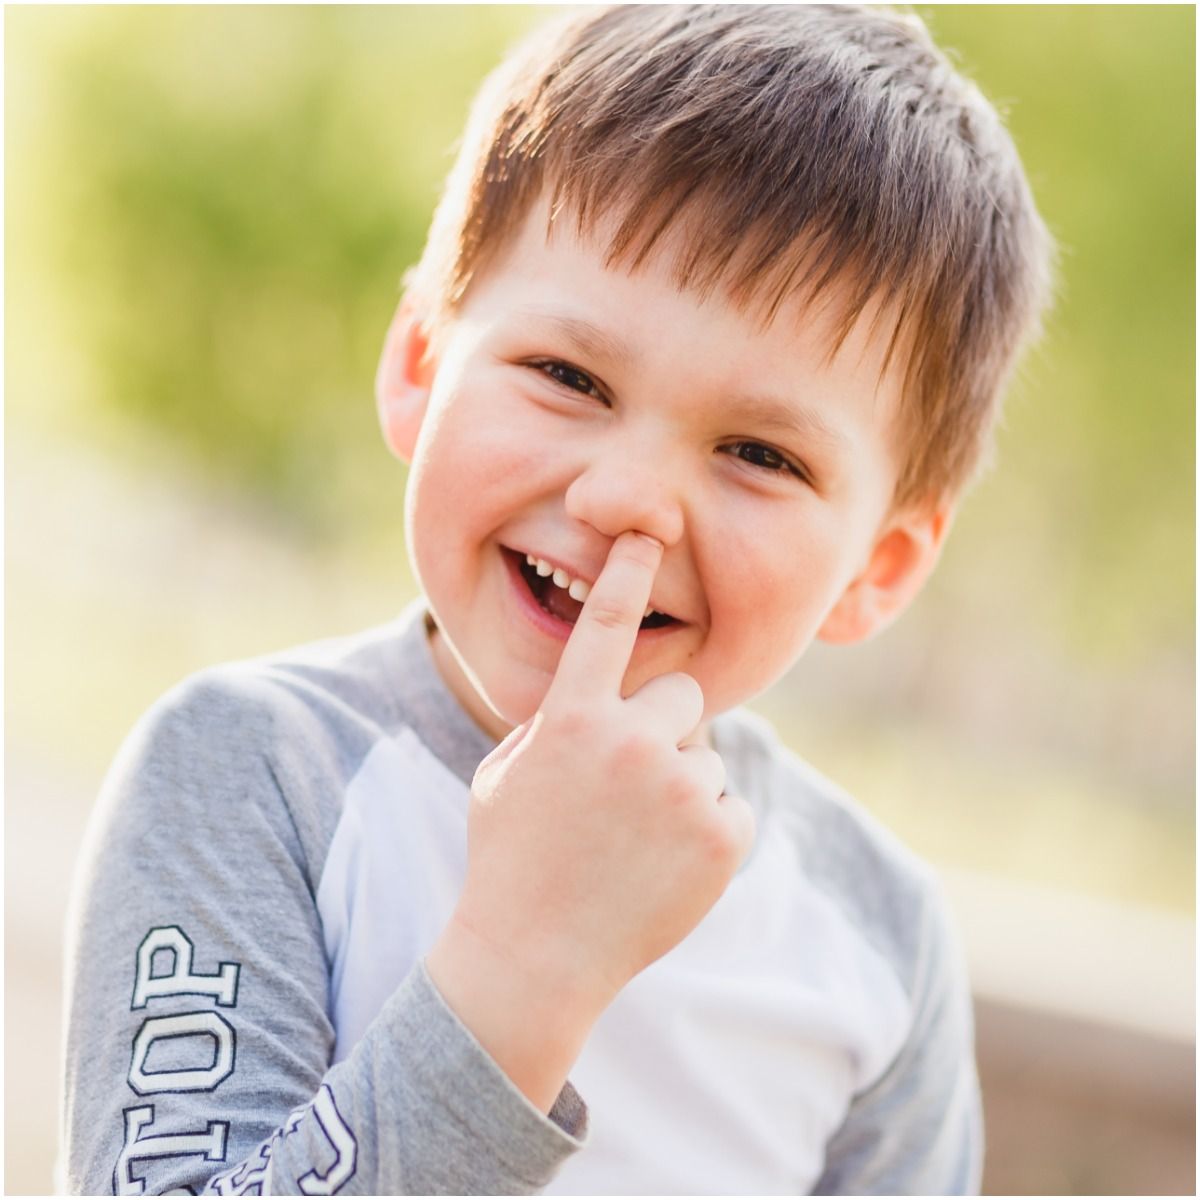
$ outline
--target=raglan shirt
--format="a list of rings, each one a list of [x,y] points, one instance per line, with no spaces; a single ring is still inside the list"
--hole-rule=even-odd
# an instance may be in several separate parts
[[[765,721],[738,710],[712,724],[729,783],[756,810],[755,848],[710,913],[684,941],[634,979],[601,1017],[548,1116],[529,1104],[448,1007],[425,971],[423,959],[448,919],[464,878],[470,778],[493,743],[456,704],[433,664],[419,601],[393,622],[362,634],[199,673],[169,693],[137,724],[110,771],[89,828],[69,915],[63,1124],[57,1186],[75,1193],[362,1194],[970,1194],[978,1191],[982,1140],[969,997],[960,954],[932,873],[838,789],[781,746]]]

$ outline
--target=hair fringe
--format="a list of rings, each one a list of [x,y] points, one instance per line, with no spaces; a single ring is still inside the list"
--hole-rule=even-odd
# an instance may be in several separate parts
[[[405,280],[436,319],[458,310],[471,287],[543,197],[549,201],[550,224],[572,217],[580,237],[608,236],[601,248],[607,265],[637,271],[657,253],[673,230],[696,231],[671,265],[676,285],[705,297],[719,287],[739,310],[769,326],[792,299],[835,306],[831,358],[873,304],[871,335],[888,337],[883,372],[905,357],[899,429],[907,453],[893,500],[903,506],[961,492],[986,452],[1003,388],[1022,348],[1035,338],[1052,293],[1053,243],[1035,206],[1015,148],[993,108],[935,47],[917,16],[856,5],[717,5],[624,5],[570,12],[539,30],[484,82],[432,224],[423,259]]]

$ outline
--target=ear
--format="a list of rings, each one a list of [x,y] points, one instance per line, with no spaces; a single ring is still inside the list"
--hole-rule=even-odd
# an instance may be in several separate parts
[[[420,428],[426,411],[435,370],[431,357],[430,338],[425,323],[416,308],[406,299],[399,306],[387,333],[376,376],[375,386],[378,416],[385,441],[393,454],[406,463],[411,462]]]
[[[847,587],[817,632],[820,640],[837,644],[849,644],[866,640],[888,626],[915,598],[936,564],[953,515],[952,506],[946,504],[896,514],[886,522],[873,547],[865,568]]]

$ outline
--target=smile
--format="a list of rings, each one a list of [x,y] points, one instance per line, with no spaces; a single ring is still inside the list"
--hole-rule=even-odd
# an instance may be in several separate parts
[[[506,549],[504,554],[516,568],[527,590],[542,610],[558,620],[573,626],[578,618],[592,586],[590,582],[572,575],[565,569],[532,554]],[[648,606],[640,624],[641,629],[655,629],[680,623],[674,618]]]

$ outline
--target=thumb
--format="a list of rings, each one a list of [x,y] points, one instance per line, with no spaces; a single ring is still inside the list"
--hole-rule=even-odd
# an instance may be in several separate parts
[[[535,715],[512,729],[509,733],[479,764],[473,780],[472,791],[478,794],[490,790],[489,785],[496,774],[500,772],[528,738],[540,714]]]

